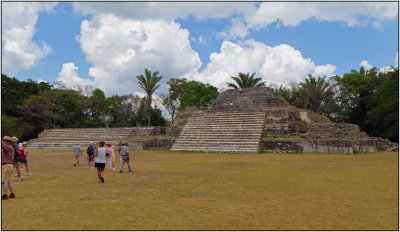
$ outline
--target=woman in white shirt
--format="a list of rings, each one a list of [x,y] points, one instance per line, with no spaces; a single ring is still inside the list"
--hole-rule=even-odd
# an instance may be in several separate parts
[[[104,147],[105,143],[104,141],[99,141],[98,143],[98,147],[96,148],[94,156],[94,160],[95,164],[94,167],[97,167],[97,174],[99,179],[99,183],[104,183],[104,172],[106,161],[106,148]]]

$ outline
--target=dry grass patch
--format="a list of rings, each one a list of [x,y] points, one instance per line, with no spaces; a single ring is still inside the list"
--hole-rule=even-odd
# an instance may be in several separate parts
[[[134,173],[128,173],[125,166],[124,174],[120,174],[116,171],[106,171],[104,184],[97,184],[96,171],[87,169],[85,160],[81,159],[82,166],[74,168],[72,151],[38,151],[30,150],[29,160],[33,175],[22,182],[15,182],[16,194],[17,198],[2,202],[2,230],[9,230],[398,230],[398,154],[393,152],[346,155],[324,154],[259,154],[255,155],[241,154],[213,154],[155,151],[134,151],[133,165]],[[23,215],[23,222],[15,219],[15,215]],[[118,157],[116,167],[120,167]]]

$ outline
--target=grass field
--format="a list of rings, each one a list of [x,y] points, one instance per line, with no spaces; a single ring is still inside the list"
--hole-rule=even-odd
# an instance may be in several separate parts
[[[398,230],[398,154],[393,152],[348,155],[334,154],[212,154],[157,151],[134,151],[133,163],[134,173],[128,173],[126,166],[122,175],[115,171],[106,171],[104,184],[97,183],[96,171],[87,169],[86,160],[81,158],[81,166],[74,168],[72,151],[47,151],[29,150],[29,159],[32,175],[22,182],[14,181],[17,199],[2,200],[2,230]]]

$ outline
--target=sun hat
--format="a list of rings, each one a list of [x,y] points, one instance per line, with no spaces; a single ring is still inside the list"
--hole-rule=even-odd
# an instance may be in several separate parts
[[[24,142],[23,141],[22,145],[26,145],[28,143]]]
[[[11,140],[13,142],[17,142],[18,140],[18,138],[14,137],[12,137]]]
[[[107,143],[106,145],[110,147],[112,146],[111,143]]]
[[[4,135],[3,140],[7,140],[12,142],[12,138],[9,136],[5,136]]]

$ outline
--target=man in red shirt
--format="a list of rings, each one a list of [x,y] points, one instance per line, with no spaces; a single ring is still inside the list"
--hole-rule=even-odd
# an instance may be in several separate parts
[[[4,136],[1,146],[2,150],[1,156],[2,181],[2,187],[3,191],[2,200],[6,200],[9,198],[15,198],[14,189],[14,187],[12,183],[13,167],[14,153],[14,149],[11,144],[12,144],[12,138],[8,136]],[[9,189],[11,193],[9,197],[7,196],[8,190]]]

